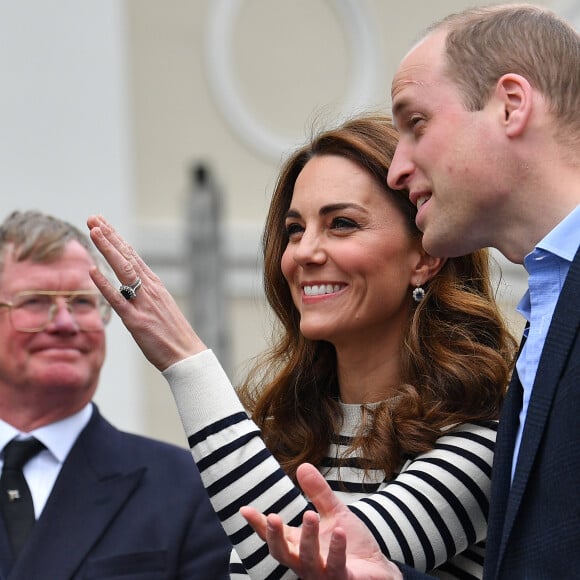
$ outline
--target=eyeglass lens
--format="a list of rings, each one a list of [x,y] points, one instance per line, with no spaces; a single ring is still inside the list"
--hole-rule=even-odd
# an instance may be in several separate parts
[[[11,315],[14,328],[24,332],[38,332],[44,330],[53,319],[58,311],[59,304],[58,297],[64,298],[64,303],[75,321],[79,329],[83,331],[97,331],[102,330],[110,315],[110,307],[99,294],[87,292],[62,293],[49,291],[30,292],[26,291],[16,295],[12,302]]]

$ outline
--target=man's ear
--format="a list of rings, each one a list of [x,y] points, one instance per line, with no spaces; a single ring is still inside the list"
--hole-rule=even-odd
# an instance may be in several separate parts
[[[434,257],[423,251],[420,259],[416,266],[415,273],[412,279],[412,283],[415,285],[422,285],[430,280],[441,270],[447,259]]]
[[[507,137],[517,137],[521,135],[525,129],[533,109],[533,100],[534,92],[532,87],[525,77],[513,73],[509,73],[502,76],[497,82],[494,93],[494,97],[498,100],[502,107],[504,125]]]

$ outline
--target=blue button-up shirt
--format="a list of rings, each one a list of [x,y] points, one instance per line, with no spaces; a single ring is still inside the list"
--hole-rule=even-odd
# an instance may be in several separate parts
[[[525,257],[524,266],[529,275],[528,290],[519,303],[517,309],[529,323],[529,327],[525,331],[527,338],[516,364],[517,370],[523,389],[523,404],[519,418],[519,427],[514,452],[512,467],[512,481],[514,475],[531,394],[540,358],[557,301],[570,267],[580,243],[580,206],[579,206],[544,238],[537,245],[532,252]]]

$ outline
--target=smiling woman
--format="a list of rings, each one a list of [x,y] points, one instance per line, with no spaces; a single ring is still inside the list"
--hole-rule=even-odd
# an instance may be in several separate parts
[[[331,486],[371,530],[385,554],[423,570],[446,572],[447,577],[480,578],[497,418],[510,371],[514,342],[500,315],[490,283],[487,252],[446,260],[434,258],[424,251],[415,221],[416,210],[405,193],[388,189],[387,175],[398,136],[387,116],[361,116],[319,134],[284,162],[271,202],[263,237],[265,293],[279,324],[270,350],[256,360],[256,367],[236,394],[216,359],[196,335],[157,276],[102,217],[89,218],[91,237],[119,277],[141,277],[143,285],[136,299],[128,303],[97,271],[92,277],[148,357],[170,382],[193,454],[214,507],[234,546],[231,574],[290,578],[293,574],[269,556],[266,544],[238,512],[248,504],[262,512],[278,511],[286,523],[298,525],[309,504],[296,485],[296,470],[303,461],[316,464]]]
[[[420,240],[409,227],[408,220],[371,174],[349,159],[339,155],[320,154],[308,161],[296,180],[291,203],[285,222],[288,242],[281,259],[281,271],[291,291],[293,303],[300,315],[300,332],[308,340],[324,340],[333,344],[337,352],[337,357],[346,368],[357,367],[361,373],[356,377],[343,377],[340,385],[342,402],[374,402],[396,394],[400,382],[399,359],[402,329],[406,327],[411,301],[410,287],[425,284],[439,269],[444,261],[429,257],[422,249]],[[381,369],[383,385],[371,385],[372,392],[364,397],[367,369]],[[359,352],[365,352],[364,367],[359,359]]]

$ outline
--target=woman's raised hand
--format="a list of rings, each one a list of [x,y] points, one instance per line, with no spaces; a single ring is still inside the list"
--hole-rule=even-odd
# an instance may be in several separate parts
[[[135,298],[127,299],[120,291],[118,287],[114,287],[103,273],[96,268],[91,271],[91,276],[94,282],[128,329],[148,360],[159,370],[163,371],[173,364],[207,348],[194,331],[175,301],[159,278],[155,275],[130,244],[126,242],[102,216],[90,216],[87,221],[91,239],[110,266],[122,285],[133,286],[137,280],[141,279],[141,284],[135,291]]]

